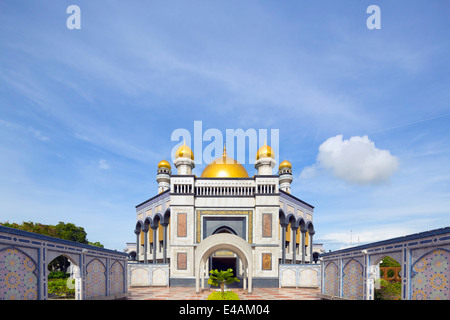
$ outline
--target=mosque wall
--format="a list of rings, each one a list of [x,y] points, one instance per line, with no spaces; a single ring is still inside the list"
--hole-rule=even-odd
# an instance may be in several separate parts
[[[327,299],[373,300],[375,288],[379,274],[378,263],[386,256],[393,258],[400,264],[401,268],[401,300],[450,300],[450,272],[448,268],[450,261],[450,227],[409,235],[327,253],[321,255],[323,276],[322,281],[322,296]]]
[[[127,292],[127,254],[115,251],[65,240],[6,227],[0,225],[0,300],[48,300],[48,265],[54,258],[63,255],[69,259],[73,272],[72,276],[75,281],[75,299],[79,300],[92,299],[113,299],[125,297]]]
[[[171,225],[170,232],[170,249],[169,253],[170,263],[170,277],[193,277],[194,273],[194,249],[196,241],[195,237],[196,227],[194,204],[194,197],[191,195],[172,195],[170,199],[171,209],[171,217],[170,221]]]

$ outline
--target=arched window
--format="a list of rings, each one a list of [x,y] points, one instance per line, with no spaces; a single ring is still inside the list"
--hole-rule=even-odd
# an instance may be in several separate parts
[[[227,226],[222,226],[218,228],[213,232],[213,234],[224,233],[233,234],[237,235],[237,233],[231,228]]]

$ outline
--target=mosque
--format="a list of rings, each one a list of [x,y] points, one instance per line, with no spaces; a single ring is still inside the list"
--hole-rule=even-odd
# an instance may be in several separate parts
[[[199,177],[193,174],[194,165],[194,155],[190,147],[184,144],[177,149],[173,163],[177,171],[173,174],[171,164],[165,160],[159,162],[157,170],[158,194],[136,206],[136,245],[131,259],[141,263],[169,264],[170,286],[199,286],[200,281],[207,277],[211,269],[225,270],[232,267],[236,276],[243,278],[243,286],[279,287],[279,266],[286,264],[307,264],[317,262],[317,254],[313,250],[313,236],[315,232],[313,222],[313,206],[291,194],[291,184],[293,179],[291,162],[284,160],[278,165],[278,174],[271,173],[276,164],[274,150],[266,143],[257,151],[255,164],[256,174],[250,177],[243,165],[227,155],[225,147],[222,155],[207,165]]]

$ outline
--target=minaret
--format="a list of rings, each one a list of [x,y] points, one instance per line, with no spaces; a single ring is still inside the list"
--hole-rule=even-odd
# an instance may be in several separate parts
[[[279,179],[280,189],[288,193],[291,193],[291,184],[293,180],[292,171],[292,166],[290,162],[286,160],[284,160],[284,161],[280,163],[279,168],[278,175],[279,173]]]
[[[163,160],[159,162],[157,172],[156,180],[158,183],[158,193],[160,193],[169,189],[170,188],[170,184],[171,166],[169,162],[165,160]]]
[[[192,175],[192,171],[195,166],[194,159],[194,155],[191,149],[184,142],[182,146],[179,147],[175,153],[175,157],[174,164],[177,169],[177,174],[180,175]]]
[[[275,155],[271,147],[267,145],[266,141],[265,143],[258,151],[256,155],[256,161],[254,166],[258,171],[258,175],[272,175],[272,168],[274,168],[276,161],[273,159],[275,159]]]

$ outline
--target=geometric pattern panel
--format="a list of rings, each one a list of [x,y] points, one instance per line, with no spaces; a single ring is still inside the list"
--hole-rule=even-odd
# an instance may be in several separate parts
[[[9,248],[0,250],[0,300],[37,300],[37,291],[38,287],[37,282],[37,277],[35,273],[36,269],[36,264],[31,258],[20,250],[13,248]]]
[[[446,300],[450,299],[450,290],[449,286],[450,278],[450,271],[448,268],[450,260],[450,252],[444,249],[435,249],[417,260],[412,267],[411,284],[412,300]]]
[[[328,295],[335,296],[339,296],[339,274],[338,269],[335,263],[331,262],[326,267],[324,271],[324,293]]]
[[[119,293],[123,293],[124,291],[124,271],[122,265],[118,262],[114,262],[111,268],[110,282],[111,280],[111,294]]]
[[[106,295],[106,277],[105,268],[102,262],[97,259],[93,259],[87,266],[86,285],[86,297],[89,298],[97,296],[102,296]]]
[[[345,267],[343,271],[343,297],[356,300],[360,300],[363,299],[363,268],[361,264],[355,260],[351,260]]]

